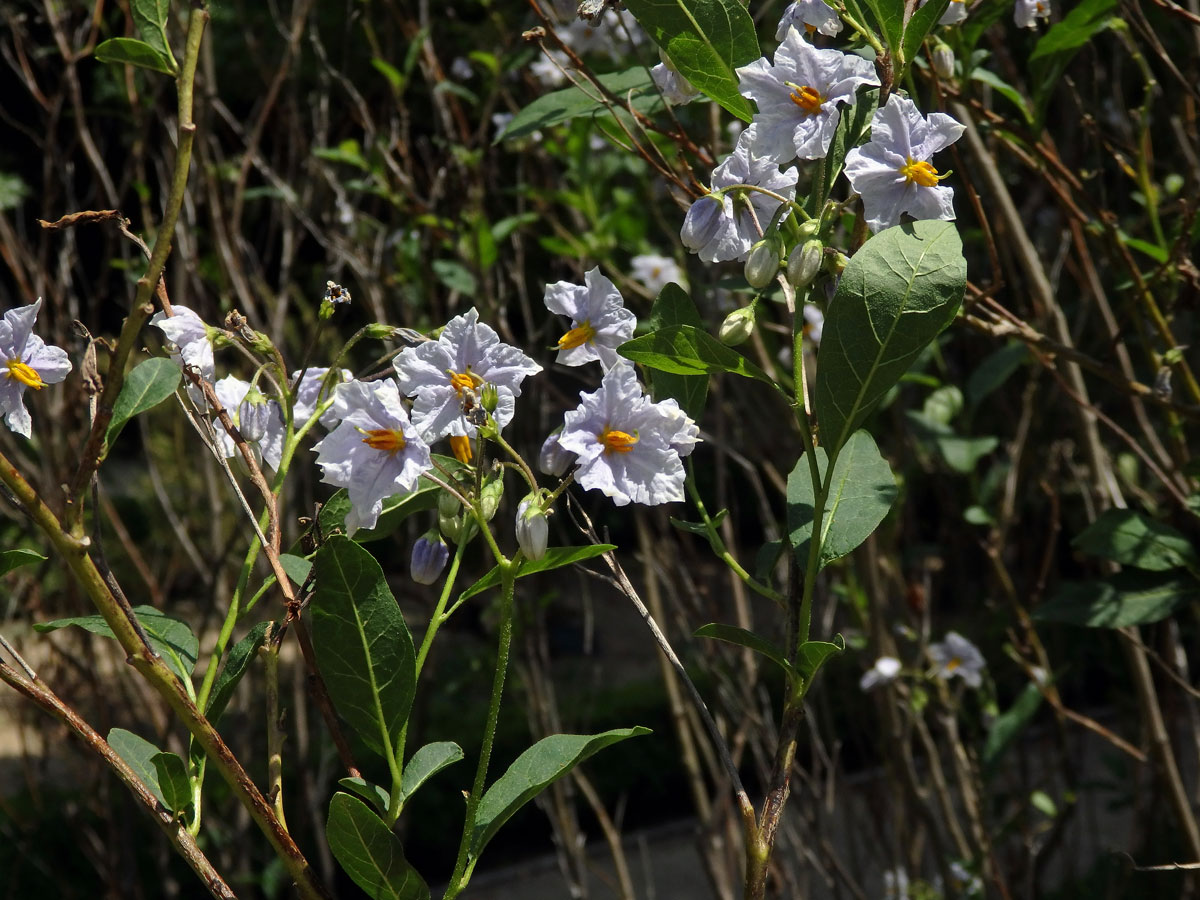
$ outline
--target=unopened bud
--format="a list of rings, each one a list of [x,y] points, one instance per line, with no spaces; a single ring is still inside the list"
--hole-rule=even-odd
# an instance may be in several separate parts
[[[538,459],[538,467],[541,472],[551,477],[560,477],[565,474],[575,458],[574,454],[562,447],[558,440],[563,428],[559,427],[547,437],[539,452]]]
[[[755,315],[752,307],[746,307],[734,311],[728,314],[722,324],[719,331],[719,338],[722,343],[728,346],[736,346],[746,341],[754,331],[755,325]]]
[[[480,492],[479,500],[484,519],[490,521],[494,516],[500,504],[503,494],[503,478],[497,475],[484,482]]]
[[[751,249],[744,266],[744,275],[747,282],[753,289],[760,290],[766,288],[776,276],[779,270],[781,256],[778,239],[768,237],[755,244]]]
[[[699,251],[711,241],[721,223],[722,215],[722,200],[717,196],[710,194],[695,200],[687,212],[681,231],[681,240],[689,250]]]
[[[461,504],[458,498],[446,490],[441,490],[438,495],[438,512],[439,516],[451,517],[457,515],[461,508]]]
[[[516,518],[516,535],[519,546],[526,557],[531,560],[538,560],[544,557],[547,549],[548,537],[548,521],[545,513],[540,507],[538,494],[532,493],[522,500],[519,505]]]
[[[427,532],[414,543],[411,556],[410,575],[415,582],[422,584],[431,584],[438,578],[445,566],[449,555],[448,547],[435,529]]]
[[[247,442],[252,443],[262,440],[266,436],[270,423],[272,411],[265,397],[257,388],[252,386],[248,391],[239,406],[237,413],[237,422],[240,433]]]
[[[382,323],[372,323],[364,327],[365,337],[375,340],[389,340],[401,338],[398,332],[402,329]]]
[[[953,51],[945,42],[938,40],[935,44],[932,55],[932,65],[936,73],[941,77],[947,79],[953,78],[955,73],[955,59]]]
[[[816,236],[820,227],[820,220],[816,218],[812,218],[799,224],[797,227],[799,237],[802,241]]]
[[[822,261],[823,251],[823,243],[816,239],[811,239],[800,247],[793,250],[789,257],[787,269],[787,279],[796,288],[805,288],[809,286],[819,270]]]

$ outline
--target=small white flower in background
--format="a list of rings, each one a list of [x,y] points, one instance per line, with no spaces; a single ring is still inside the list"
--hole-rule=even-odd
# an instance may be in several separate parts
[[[177,304],[172,307],[173,315],[168,317],[162,312],[157,313],[150,319],[150,324],[161,329],[166,337],[176,348],[171,354],[172,358],[183,366],[195,367],[204,379],[211,382],[215,379],[215,365],[212,343],[208,336],[207,327],[201,318],[189,308]],[[188,395],[200,410],[207,406],[203,392],[187,380]]]
[[[1049,18],[1052,11],[1051,0],[1016,0],[1014,11],[1014,21],[1018,27],[1029,28],[1036,28],[1036,18]]]
[[[293,412],[294,426],[298,428],[306,422],[313,414],[321,397],[321,389],[329,369],[325,367],[309,367],[304,370],[302,377],[294,389]],[[319,419],[320,424],[329,429],[334,428],[337,422],[331,406]],[[330,395],[338,383],[350,381],[353,373],[346,369],[340,369],[339,378],[334,380],[330,388]],[[293,383],[300,374],[299,370],[290,373]]]
[[[566,366],[579,366],[598,359],[605,370],[610,369],[618,360],[616,348],[632,338],[636,322],[635,315],[624,307],[620,291],[597,267],[586,272],[584,286],[562,281],[546,286],[543,302],[551,312],[569,317],[572,327],[556,342],[559,351],[556,361]]]
[[[664,62],[656,65],[651,69],[651,75],[655,84],[667,103],[671,105],[685,105],[700,96],[700,92],[693,87],[691,83],[674,69]]]
[[[947,8],[939,19],[938,25],[953,25],[963,21],[967,18],[968,12],[965,0],[951,0]],[[930,0],[921,0],[920,6],[925,6]]]
[[[217,397],[246,442],[259,450],[263,459],[273,470],[277,470],[282,456],[285,426],[278,403],[274,401],[268,401],[256,387],[230,374],[216,382],[213,389]],[[218,446],[226,459],[238,455],[237,446],[217,417],[212,422]]]
[[[798,30],[816,31],[829,36],[835,36],[843,29],[843,23],[835,10],[822,0],[797,0],[786,8],[780,20],[776,33],[776,40],[783,41],[789,29],[794,27]]]
[[[544,87],[551,88],[561,87],[568,80],[563,70],[571,68],[569,59],[562,50],[549,49],[530,64],[529,69],[534,78]]]
[[[339,284],[331,280],[327,280],[325,293],[323,297],[324,302],[332,304],[350,304],[352,300],[350,291]]]
[[[351,537],[358,528],[371,528],[376,524],[384,499],[395,494],[410,492],[423,472],[432,467],[429,448],[408,418],[396,382],[388,379],[370,383],[354,381],[336,387],[334,409],[340,424],[312,449],[318,453],[317,462],[323,473],[322,482],[346,488],[352,505],[345,521],[347,535]]]
[[[0,321],[0,413],[9,429],[27,438],[31,436],[31,417],[24,405],[23,395],[26,389],[41,390],[45,385],[62,382],[73,367],[64,349],[48,344],[32,332],[42,302],[40,298],[34,303],[6,311]]]
[[[449,71],[452,77],[459,81],[465,81],[470,79],[473,75],[473,70],[469,60],[461,56],[457,56],[452,60]]]
[[[680,268],[673,258],[654,254],[636,255],[631,260],[631,277],[645,285],[649,292],[656,295],[668,284],[673,283],[682,285],[686,283]]]
[[[909,881],[906,871],[902,866],[883,872],[884,890],[884,900],[909,900]]]
[[[883,656],[876,660],[874,666],[861,677],[859,685],[861,690],[865,692],[893,681],[901,670],[901,664],[898,659],[888,656]]]
[[[632,366],[623,360],[607,371],[598,392],[581,393],[582,404],[575,410],[567,412],[559,442],[562,448],[578,455],[576,479],[586,490],[598,489],[621,507],[632,502],[649,505],[683,500],[685,473],[675,441],[688,447],[695,442],[686,436],[688,420],[681,423],[679,406],[652,402],[644,395]]]
[[[929,654],[936,668],[935,675],[943,679],[961,677],[968,686],[978,688],[982,682],[982,671],[987,665],[978,647],[954,631],[946,633],[944,641],[929,645]]]
[[[935,153],[956,141],[966,128],[948,115],[935,112],[924,118],[911,100],[892,94],[883,108],[876,110],[872,118],[870,142],[846,154],[845,171],[853,190],[862,196],[866,221],[873,232],[898,224],[902,213],[907,213],[916,219],[954,219],[953,189],[938,184],[943,177],[929,161]]]
[[[541,366],[519,349],[502,342],[491,327],[478,321],[478,311],[474,308],[455,318],[446,325],[438,339],[404,349],[394,360],[400,391],[414,399],[412,421],[428,443],[444,436],[473,437],[477,428],[463,416],[464,394],[469,392],[477,396],[485,384],[492,384],[497,390],[497,405],[493,414],[497,427],[503,428],[511,421],[524,377],[541,372]]]
[[[853,104],[858,86],[880,84],[873,65],[862,58],[833,49],[818,49],[804,39],[796,28],[791,28],[775,53],[773,64],[762,58],[737,69],[740,94],[756,101],[758,109],[748,132],[751,152],[783,164],[795,158],[818,159],[827,154],[840,118],[838,103]]]
[[[712,193],[700,198],[693,203],[686,217],[681,233],[682,242],[705,262],[744,261],[751,248],[761,237],[761,229],[766,229],[781,204],[779,199],[757,190],[724,191],[736,185],[751,185],[763,188],[788,200],[794,200],[799,171],[793,166],[781,172],[779,166],[770,159],[753,154],[747,142],[751,129],[742,134],[734,151],[712,174]]]
[[[968,898],[982,896],[983,890],[982,879],[977,875],[970,872],[963,863],[956,860],[949,863],[949,867],[951,879],[957,891]]]
[[[822,338],[824,321],[824,315],[818,306],[811,304],[805,304],[802,315],[805,322],[803,333],[814,345],[819,346]]]

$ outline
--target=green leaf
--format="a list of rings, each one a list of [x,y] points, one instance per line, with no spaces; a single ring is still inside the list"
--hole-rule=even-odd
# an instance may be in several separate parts
[[[334,857],[354,882],[374,900],[429,900],[430,892],[422,878],[404,857],[401,841],[375,813],[359,799],[339,791],[331,799],[326,829],[327,840]]]
[[[386,815],[390,806],[390,796],[387,790],[378,785],[371,783],[360,777],[345,777],[339,779],[338,784],[371,803],[381,815]]]
[[[307,579],[312,567],[311,561],[302,557],[282,552],[279,557],[281,566],[296,587],[302,587]]]
[[[1018,341],[1012,341],[1005,346],[988,355],[968,377],[965,390],[968,407],[973,410],[990,394],[1004,384],[1018,368],[1030,359],[1029,352],[1024,344]]]
[[[1116,628],[1157,622],[1200,598],[1200,584],[1194,579],[1167,572],[1125,571],[1104,579],[1076,582],[1064,582],[1050,599],[1035,611],[1034,618],[1041,621],[1059,622],[1090,627]]]
[[[868,131],[873,114],[878,106],[879,87],[859,86],[854,104],[847,108],[842,108],[825,163],[822,182],[813,186],[806,208],[809,215],[817,217],[823,208],[842,169],[847,152],[859,144]]]
[[[798,672],[805,682],[810,684],[821,667],[833,656],[844,651],[846,645],[843,637],[838,633],[833,642],[807,641],[800,645]]]
[[[185,812],[191,804],[191,784],[184,761],[175,753],[161,752],[155,754],[150,760],[156,771],[164,805],[170,810],[177,814]]]
[[[1160,571],[1181,568],[1200,569],[1200,559],[1190,541],[1176,529],[1129,509],[1109,509],[1072,541],[1072,546],[1086,553],[1145,570]]]
[[[605,747],[633,736],[648,734],[651,730],[640,727],[616,729],[594,735],[558,734],[543,738],[519,756],[502,776],[489,787],[480,801],[470,845],[470,856],[476,858],[502,825],[523,805],[552,783],[565,775],[578,764]]]
[[[989,454],[999,445],[999,439],[993,436],[971,437],[957,434],[953,428],[934,419],[925,413],[910,410],[905,413],[919,437],[933,445],[939,454],[950,468],[965,475],[974,471],[980,459]]]
[[[1019,111],[1027,124],[1032,124],[1034,120],[1033,112],[1025,98],[1018,90],[995,74],[987,69],[977,67],[971,71],[971,79],[987,85],[1013,103]]]
[[[816,381],[815,406],[825,448],[833,450],[841,446],[881,398],[910,367],[927,345],[952,321],[966,288],[966,263],[961,250],[961,241],[953,223],[936,220],[923,220],[887,228],[867,241],[847,265],[826,315]]]
[[[822,524],[820,567],[851,552],[871,534],[887,514],[897,495],[895,479],[887,462],[882,457],[869,433],[861,429],[854,434],[838,456],[830,483]],[[803,455],[787,478],[787,510],[790,541],[802,571],[808,566],[815,500],[808,459]],[[825,479],[828,461],[824,448],[816,447],[819,476]]]
[[[214,725],[218,722],[229,702],[237,685],[248,669],[264,642],[269,622],[263,622],[255,625],[226,655],[222,669],[215,681],[206,710],[206,716]]]
[[[392,535],[408,517],[418,512],[435,509],[441,488],[427,477],[423,476],[418,480],[415,490],[405,494],[397,494],[384,500],[382,509],[374,528],[356,530],[354,540],[362,545]],[[321,533],[326,535],[344,527],[345,518],[351,507],[346,489],[338,489],[322,507],[318,516],[318,521]],[[434,453],[433,460],[443,471],[457,472],[464,466],[454,458]]]
[[[677,70],[694,86],[734,115],[747,122],[753,117],[753,109],[748,101],[740,95],[735,69],[759,58],[760,53],[754,21],[740,0],[627,0],[626,6],[669,58]]]
[[[165,799],[159,781],[158,769],[152,760],[162,753],[157,746],[134,733],[120,728],[112,728],[107,737],[107,742],[117,755],[130,767],[156,798],[166,808],[171,809]]]
[[[781,649],[755,633],[739,627],[717,623],[709,623],[694,631],[694,637],[706,637],[748,648],[773,662],[782,669],[789,678],[794,678],[797,674]]]
[[[474,295],[477,287],[476,276],[460,262],[456,260],[441,259],[432,261],[431,267],[441,283],[450,290],[470,296]]]
[[[333,536],[315,555],[316,585],[309,612],[314,650],[319,668],[335,708],[369,747],[387,759],[395,750],[395,742],[409,715],[415,688],[415,653],[411,636],[379,565],[369,552],[343,536]]]
[[[425,745],[415,752],[404,768],[403,772],[399,802],[402,806],[432,776],[446,767],[463,759],[465,754],[455,742],[443,741]]]
[[[655,401],[673,397],[690,417],[698,423],[703,413],[707,395],[709,376],[705,374],[695,375],[683,375],[654,369],[651,374],[652,391]],[[677,284],[671,283],[664,287],[652,306],[648,324],[652,332],[677,325],[691,326],[699,330],[703,330],[703,322],[689,294]]]
[[[528,560],[523,561],[517,575],[518,578],[562,567],[586,560],[616,549],[616,545],[599,544],[580,547],[561,547],[549,548],[542,559],[534,561]],[[497,566],[460,595],[458,603],[502,583]]]
[[[902,44],[903,52],[903,65],[907,66],[915,59],[925,38],[938,24],[939,20],[949,6],[950,0],[930,0],[914,12],[904,28]]]
[[[1098,33],[1111,26],[1116,19],[1110,14],[1118,7],[1118,0],[1082,0],[1060,21],[1051,27],[1039,40],[1029,60],[1030,82],[1033,86],[1033,95],[1035,111],[1035,131],[1040,131],[1049,102],[1069,64],[1078,51]]]
[[[619,353],[626,358],[656,370],[683,375],[697,376],[719,372],[728,372],[760,381],[775,386],[773,380],[764,372],[736,351],[722,344],[706,332],[693,326],[679,325],[665,328],[624,343],[617,348]]]
[[[866,4],[871,11],[888,47],[896,61],[902,63],[904,25],[903,20],[905,3],[900,0],[865,0]]]
[[[1030,804],[1049,818],[1056,818],[1058,814],[1056,805],[1051,797],[1043,791],[1039,790],[1034,790],[1030,795]]]
[[[95,48],[94,55],[98,62],[109,63],[127,64],[170,75],[174,73],[172,62],[161,52],[143,41],[131,38],[118,37],[104,41]]]
[[[561,124],[582,116],[609,116],[608,108],[596,99],[598,95],[594,88],[584,82],[586,91],[574,86],[544,95],[519,111],[495,139],[494,143],[524,137],[537,131]],[[645,68],[638,67],[621,72],[598,76],[598,81],[614,94],[624,100],[631,97],[634,109],[648,115],[662,108],[662,100]]]
[[[132,608],[135,616],[145,632],[150,645],[184,681],[188,679],[195,666],[199,647],[198,640],[187,624],[150,606],[142,605]],[[60,619],[43,623],[35,623],[33,628],[40,633],[48,633],[65,627],[76,626],[95,634],[115,639],[115,635],[100,615]]]
[[[0,575],[3,575],[19,567],[44,561],[48,558],[31,549],[21,548],[0,552]]]
[[[165,29],[169,10],[169,0],[133,0],[131,5],[134,22],[143,41],[144,41],[168,60],[173,73],[177,66],[167,42]]]
[[[179,365],[169,358],[155,357],[144,361],[130,371],[113,406],[113,411],[106,436],[106,443],[110,446],[127,422],[135,416],[152,408],[173,395],[181,380],[182,376]]]
[[[985,770],[994,771],[994,766],[1032,720],[1041,704],[1043,697],[1037,684],[1029,683],[1014,702],[1012,706],[996,718],[989,729],[983,751],[982,762]]]

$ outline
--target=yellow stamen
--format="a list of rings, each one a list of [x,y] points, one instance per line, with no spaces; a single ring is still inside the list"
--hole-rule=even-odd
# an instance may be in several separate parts
[[[898,170],[910,183],[914,182],[921,186],[928,187],[936,186],[938,182],[949,175],[939,175],[936,168],[930,163],[926,161],[916,161],[909,157],[905,165]]]
[[[366,436],[362,441],[373,449],[383,451],[394,455],[405,448],[406,442],[402,432],[398,429],[381,429],[369,430],[357,429]]]
[[[453,454],[457,460],[465,465],[470,463],[473,456],[470,437],[465,436],[450,436],[449,441]]]
[[[804,111],[806,115],[816,115],[821,112],[824,99],[818,90],[810,86],[797,86],[788,94],[792,102]]]
[[[574,349],[593,340],[595,332],[589,321],[585,320],[564,334],[559,340],[557,345],[559,349]]]
[[[961,658],[955,657],[947,661],[944,668],[947,673],[952,673],[963,664]]]
[[[456,392],[460,395],[467,389],[474,390],[480,387],[484,382],[482,378],[470,371],[470,367],[463,373],[458,373],[451,370],[447,370],[450,377],[450,385],[455,388]]]
[[[23,384],[36,390],[41,389],[45,384],[40,375],[34,368],[16,358],[7,361],[7,370],[6,377],[17,380]]]
[[[639,440],[637,436],[613,429],[606,425],[602,432],[597,435],[598,442],[604,446],[606,453],[615,452],[628,453]]]
[[[806,31],[810,38],[816,33],[817,27],[808,23],[804,23],[804,27]]]

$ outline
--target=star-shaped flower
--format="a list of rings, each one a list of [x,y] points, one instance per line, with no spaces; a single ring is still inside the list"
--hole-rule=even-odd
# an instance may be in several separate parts
[[[858,86],[880,84],[873,65],[862,58],[833,49],[818,49],[803,38],[797,29],[790,27],[771,64],[764,57],[737,69],[740,93],[757,102],[758,110],[747,133],[751,152],[782,164],[795,158],[818,159],[827,154],[839,121],[838,103],[853,105]]]
[[[636,255],[630,260],[631,277],[644,285],[650,293],[657,295],[667,284],[674,283],[681,285],[687,284],[678,263],[672,258],[655,254]]]
[[[212,343],[208,336],[207,327],[202,319],[190,308],[177,304],[172,307],[173,314],[169,317],[163,312],[156,313],[150,320],[150,324],[161,329],[166,337],[176,348],[171,354],[172,358],[183,366],[193,366],[205,380],[212,382],[215,377],[215,366]],[[188,380],[188,392],[194,404],[201,409],[205,408],[206,402],[202,391]]]
[[[570,366],[579,366],[598,359],[605,370],[611,368],[618,359],[616,348],[632,338],[636,322],[634,314],[625,308],[619,290],[597,267],[586,272],[584,286],[562,281],[545,287],[544,303],[550,311],[571,318],[571,327],[559,340],[557,362]]]
[[[6,311],[0,321],[0,411],[8,428],[28,438],[31,436],[31,417],[24,405],[23,395],[26,389],[41,390],[45,385],[63,382],[72,367],[66,351],[56,346],[48,345],[32,331],[42,302],[40,298],[34,303]]]
[[[352,505],[344,524],[350,537],[358,528],[374,528],[386,497],[413,490],[421,474],[432,467],[429,448],[409,419],[394,380],[387,379],[369,383],[353,381],[335,388],[334,411],[340,419],[338,426],[312,449],[318,453],[317,464],[323,471],[323,482],[346,488]]]
[[[1018,27],[1029,28],[1037,28],[1036,18],[1049,18],[1052,11],[1051,0],[1016,0],[1014,11],[1014,21]]]
[[[986,665],[983,655],[975,645],[959,634],[953,631],[946,634],[944,641],[931,644],[927,650],[936,668],[935,675],[943,679],[961,677],[968,686],[978,688],[982,682],[982,672]]]
[[[780,20],[776,34],[776,40],[783,42],[790,28],[804,29],[811,34],[814,30],[829,36],[836,36],[843,29],[843,23],[835,10],[822,0],[798,0],[789,4]]]
[[[586,489],[598,489],[621,507],[632,502],[650,505],[683,500],[684,471],[677,443],[687,451],[695,443],[694,426],[672,401],[654,404],[644,395],[631,365],[621,360],[605,374],[600,389],[590,394],[581,392],[581,406],[566,413],[564,427],[558,439],[561,448],[577,455],[576,480]]]
[[[511,421],[515,410],[515,397],[520,395],[520,385],[525,377],[541,371],[541,366],[519,349],[502,342],[491,327],[478,321],[478,311],[474,309],[454,318],[446,325],[437,341],[427,341],[402,351],[394,360],[400,391],[414,399],[412,421],[428,443],[445,436],[474,436],[476,427],[463,416],[464,399],[477,400],[483,384],[495,385],[499,401],[493,414],[497,426],[502,429]]]
[[[733,260],[744,261],[782,203],[776,196],[793,200],[799,173],[794,166],[781,172],[776,162],[752,152],[747,141],[751,129],[741,135],[733,153],[712,174],[712,193],[697,199],[689,209],[681,233],[682,242],[704,261],[711,263]],[[753,186],[747,189],[738,189],[744,185]],[[766,193],[753,187],[766,189]]]
[[[870,142],[853,149],[845,157],[845,171],[854,191],[861,195],[867,222],[873,232],[898,224],[902,213],[907,213],[916,219],[954,219],[952,188],[938,184],[944,177],[929,161],[934,154],[958,139],[966,128],[948,115],[935,112],[924,118],[911,100],[892,93],[884,107],[876,110],[872,118]]]

